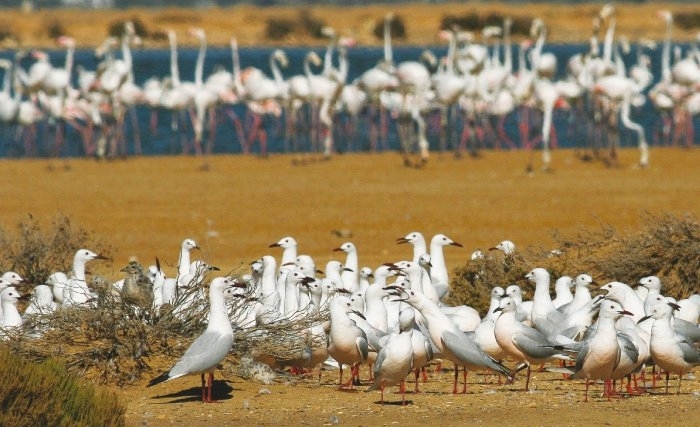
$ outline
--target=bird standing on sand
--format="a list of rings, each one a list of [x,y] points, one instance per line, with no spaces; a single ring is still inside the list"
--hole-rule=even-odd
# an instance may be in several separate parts
[[[208,324],[205,332],[194,341],[175,365],[168,371],[150,381],[148,387],[170,380],[191,374],[201,374],[202,388],[202,402],[212,403],[212,387],[214,372],[219,363],[226,357],[233,343],[234,337],[224,298],[224,293],[227,288],[235,286],[243,286],[232,279],[227,277],[217,277],[211,282],[209,291],[210,309]],[[204,373],[208,373],[208,378],[205,384]]]

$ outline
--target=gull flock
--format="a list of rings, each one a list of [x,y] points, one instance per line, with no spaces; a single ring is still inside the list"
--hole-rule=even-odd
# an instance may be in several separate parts
[[[126,277],[111,284],[113,290],[124,302],[144,310],[170,309],[177,316],[185,317],[194,311],[208,314],[207,328],[169,369],[149,382],[148,387],[189,375],[201,375],[203,402],[213,402],[212,385],[215,371],[229,353],[236,350],[235,334],[250,332],[264,326],[279,325],[280,329],[268,329],[276,341],[292,341],[300,350],[286,358],[249,348],[247,358],[269,370],[288,370],[291,375],[319,369],[319,382],[321,369],[338,369],[338,388],[347,390],[362,385],[360,366],[369,366],[370,384],[365,391],[380,390],[382,405],[386,387],[398,385],[405,405],[405,380],[413,378],[416,394],[428,364],[451,362],[455,366],[452,393],[467,393],[467,372],[486,371],[497,375],[508,384],[513,384],[526,368],[524,389],[528,391],[532,368],[564,373],[568,378],[585,380],[587,401],[590,385],[602,380],[608,399],[616,393],[615,381],[627,378],[627,392],[631,394],[644,391],[646,367],[653,366],[665,373],[667,394],[670,374],[678,375],[678,393],[684,376],[700,363],[700,294],[677,300],[663,296],[661,278],[654,276],[642,277],[634,287],[615,281],[599,286],[595,296],[590,291],[597,285],[588,273],[557,278],[552,298],[550,273],[544,268],[533,268],[523,279],[536,285],[532,301],[524,300],[519,285],[493,286],[488,311],[482,316],[471,306],[449,306],[443,302],[451,287],[442,252],[448,247],[463,247],[442,233],[434,235],[428,245],[422,233],[415,231],[397,239],[395,243],[412,245],[412,258],[387,262],[373,269],[361,265],[357,247],[349,240],[333,250],[344,254],[342,260],[331,260],[321,271],[310,256],[299,253],[296,240],[289,235],[267,246],[269,250],[283,249],[279,261],[272,253],[250,263],[250,272],[234,277],[217,275],[217,268],[191,256],[199,247],[193,239],[184,239],[180,247],[176,278],[167,278],[158,262],[145,270],[135,259],[122,269]],[[10,339],[17,331],[36,334],[42,331],[23,331],[23,321],[30,316],[40,316],[77,307],[94,307],[99,298],[86,282],[86,264],[106,258],[85,248],[76,251],[71,273],[56,272],[33,290],[23,315],[16,305],[21,297],[17,289],[24,281],[16,272],[5,272],[0,279],[0,338]],[[286,326],[312,318],[300,333],[284,333]],[[504,241],[490,249],[512,254],[517,250],[512,242]],[[461,391],[458,386],[460,368],[464,376]],[[347,367],[350,379],[342,381]],[[474,252],[473,258],[483,257],[484,253]],[[209,287],[208,299],[201,289]],[[642,386],[636,382],[641,374]]]
[[[649,165],[649,146],[643,125],[633,120],[634,109],[651,101],[663,123],[658,143],[693,145],[693,119],[700,111],[700,54],[696,45],[687,50],[672,42],[673,15],[659,10],[657,23],[667,28],[661,51],[661,76],[653,77],[649,52],[657,43],[640,39],[634,65],[626,66],[623,60],[631,48],[628,40],[616,33],[616,8],[608,3],[593,20],[589,49],[568,59],[566,77],[557,77],[557,58],[545,49],[547,26],[541,19],[533,19],[529,37],[513,49],[510,36],[512,21],[506,18],[501,26],[483,27],[481,34],[450,28],[439,33],[449,50],[441,59],[428,50],[418,59],[394,62],[391,37],[392,13],[384,18],[384,56],[376,66],[361,71],[356,79],[348,82],[348,51],[355,43],[328,27],[322,31],[329,41],[323,58],[311,50],[304,58],[304,74],[284,76],[283,69],[290,63],[284,51],[276,48],[269,57],[269,71],[240,63],[236,39],[231,40],[232,68],[222,67],[204,76],[207,42],[205,31],[193,27],[187,35],[198,41],[199,49],[192,82],[184,78],[178,63],[177,34],[169,30],[170,74],[151,77],[141,85],[136,83],[131,48],[141,42],[131,22],[126,23],[121,37],[109,37],[94,53],[103,60],[94,71],[74,63],[75,41],[64,35],[56,42],[67,50],[64,66],[53,66],[45,51],[17,52],[14,60],[0,59],[0,67],[5,69],[4,85],[0,93],[0,122],[19,126],[26,155],[37,155],[36,138],[41,123],[54,124],[51,155],[61,155],[69,128],[79,134],[84,154],[100,157],[126,156],[128,143],[133,142],[133,153],[141,154],[141,136],[136,119],[136,107],[151,109],[151,129],[155,129],[159,110],[170,114],[174,138],[181,142],[183,153],[212,154],[217,125],[231,118],[242,153],[250,153],[257,144],[261,154],[267,154],[267,123],[278,122],[285,132],[285,147],[294,152],[309,152],[328,157],[340,149],[334,139],[345,131],[349,147],[358,145],[358,124],[369,130],[369,146],[374,150],[387,149],[387,123],[393,117],[406,164],[420,166],[428,160],[431,147],[476,153],[479,146],[531,149],[541,146],[542,168],[549,169],[556,136],[553,119],[555,109],[567,109],[597,156],[609,148],[609,160],[615,161],[620,128],[633,135],[639,149],[639,166]],[[508,116],[517,116],[521,141],[511,141],[502,125]],[[430,117],[439,116],[439,142],[429,140]],[[245,105],[246,121],[235,115],[233,105]],[[459,133],[459,142],[448,141],[453,133]],[[340,126],[342,114],[350,124]],[[519,52],[514,65],[513,51]]]

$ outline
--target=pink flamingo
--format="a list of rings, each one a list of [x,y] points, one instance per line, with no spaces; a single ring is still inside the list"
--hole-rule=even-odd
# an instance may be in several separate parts
[[[195,109],[195,113],[193,117],[193,125],[195,137],[195,153],[202,156],[202,143],[204,123],[208,114],[210,129],[209,141],[206,148],[206,154],[211,155],[216,124],[216,119],[215,110],[218,104],[219,99],[216,93],[212,90],[210,86],[205,86],[203,78],[203,69],[206,52],[206,35],[203,29],[199,28],[190,29],[190,34],[199,40],[200,46],[195,67],[195,89],[193,101]],[[205,158],[204,169],[208,169],[208,164]]]
[[[263,116],[272,116],[279,117],[282,112],[278,100],[282,98],[285,91],[285,86],[280,73],[278,63],[286,67],[288,61],[285,52],[277,48],[270,54],[269,63],[274,78],[267,77],[261,70],[251,67],[246,68],[241,74],[242,93],[253,119],[249,134],[245,142],[244,153],[248,153],[253,143],[257,138],[260,142],[260,155],[267,156],[267,134],[263,124]]]

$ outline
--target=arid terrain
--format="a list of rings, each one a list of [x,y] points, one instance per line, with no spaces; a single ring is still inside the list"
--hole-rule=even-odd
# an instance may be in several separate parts
[[[430,236],[441,231],[465,246],[445,250],[449,269],[463,264],[473,249],[486,249],[507,238],[519,245],[552,245],[551,232],[574,233],[581,228],[609,224],[622,232],[640,229],[643,212],[697,215],[700,152],[695,149],[652,148],[649,168],[636,167],[637,150],[622,149],[618,168],[580,160],[571,149],[554,151],[553,171],[526,173],[527,152],[486,151],[481,158],[456,158],[451,154],[434,153],[425,169],[405,168],[397,153],[344,155],[303,165],[295,164],[290,155],[273,155],[268,158],[241,156],[216,156],[210,160],[210,171],[200,171],[201,159],[193,157],[145,157],[106,162],[87,159],[53,160],[0,160],[0,178],[3,200],[2,224],[9,229],[31,214],[47,222],[60,211],[78,224],[110,240],[115,249],[112,262],[96,263],[89,268],[108,277],[120,278],[119,268],[134,254],[146,264],[158,256],[172,276],[180,242],[186,237],[196,238],[204,250],[197,254],[225,271],[236,270],[265,254],[281,255],[267,246],[288,234],[298,239],[300,252],[312,255],[320,267],[339,254],[331,250],[350,239],[358,246],[361,265],[374,266],[410,256],[410,248],[394,241],[414,229]],[[534,390],[523,393],[524,379],[509,386],[496,385],[475,372],[470,375],[468,395],[451,395],[452,371],[432,375],[419,394],[408,394],[409,406],[401,407],[394,387],[386,392],[387,405],[379,405],[379,393],[337,391],[337,371],[324,372],[320,386],[313,377],[305,380],[293,377],[268,386],[244,380],[235,375],[235,358],[227,359],[217,374],[214,395],[221,402],[207,406],[199,401],[199,377],[186,377],[146,389],[145,383],[175,361],[150,359],[151,375],[117,391],[128,404],[128,425],[329,425],[335,423],[357,425],[415,425],[438,422],[449,425],[679,425],[699,416],[700,380],[684,379],[681,395],[662,395],[660,391],[608,401],[600,396],[602,385],[593,385],[589,403],[583,403],[584,385],[579,381],[561,381],[561,374],[535,373]],[[352,233],[351,237],[338,237],[333,229]]]
[[[130,19],[138,22],[149,36],[144,38],[144,48],[166,45],[165,30],[172,29],[184,35],[189,27],[200,27],[206,30],[209,45],[225,47],[234,36],[241,46],[279,46],[322,45],[326,41],[321,37],[314,37],[312,31],[316,24],[331,25],[341,35],[353,37],[359,45],[380,45],[382,40],[374,34],[375,26],[391,11],[405,26],[405,38],[395,38],[393,42],[398,45],[431,45],[443,43],[436,38],[443,18],[450,16],[459,17],[473,14],[484,20],[489,16],[511,17],[527,24],[535,18],[541,18],[548,27],[547,41],[557,43],[587,43],[592,31],[592,19],[600,10],[603,4],[551,4],[544,2],[521,5],[493,2],[447,2],[438,4],[370,5],[351,7],[329,6],[259,8],[247,5],[228,8],[180,9],[134,9],[107,11],[101,10],[40,10],[29,13],[13,10],[3,9],[0,15],[0,24],[3,29],[0,45],[9,48],[54,47],[57,33],[73,36],[78,47],[90,48],[99,45],[109,34],[110,25]],[[662,40],[665,30],[664,22],[655,15],[658,10],[667,9],[673,12],[679,22],[684,15],[692,22],[697,19],[697,6],[690,3],[643,2],[617,4],[617,34],[633,42],[643,39]],[[687,29],[677,23],[673,31],[674,40],[692,41],[700,26],[686,25]],[[293,30],[283,39],[272,39],[267,36],[269,22],[292,26]],[[196,43],[193,38],[182,37],[181,44]]]
[[[350,154],[300,164],[292,155],[250,156],[215,156],[206,172],[200,169],[202,159],[191,157],[142,157],[104,162],[87,159],[54,159],[0,160],[0,194],[2,198],[1,224],[10,229],[31,214],[47,225],[59,211],[114,245],[113,261],[90,266],[93,271],[116,279],[131,255],[148,264],[157,256],[172,276],[182,238],[196,238],[203,250],[195,254],[226,271],[240,271],[263,254],[280,255],[281,251],[267,246],[288,234],[298,239],[300,252],[313,256],[319,267],[340,255],[332,250],[348,239],[357,245],[361,264],[373,267],[410,256],[410,248],[394,242],[409,232],[444,233],[465,247],[445,249],[448,269],[464,264],[473,250],[489,248],[506,238],[521,246],[553,247],[552,232],[571,234],[582,228],[609,224],[623,233],[641,228],[644,212],[699,215],[700,150],[653,147],[649,168],[636,167],[637,150],[622,149],[617,167],[581,160],[573,150],[554,150],[551,172],[526,173],[529,154],[521,151],[487,151],[479,158],[456,158],[450,153],[433,153],[425,169],[405,168],[398,153]],[[320,380],[287,376],[268,386],[237,377],[235,358],[228,358],[218,373],[213,396],[220,402],[206,405],[199,401],[199,377],[187,377],[146,388],[147,381],[169,367],[175,360],[147,360],[153,371],[150,376],[116,390],[127,405],[128,426],[203,425],[483,425],[598,425],[663,426],[696,424],[700,416],[700,379],[684,378],[680,394],[664,395],[662,389],[608,401],[601,397],[602,384],[592,386],[589,402],[583,402],[584,384],[580,381],[563,381],[560,374],[536,373],[532,390],[525,392],[522,377],[511,385],[498,385],[493,378],[472,372],[467,395],[451,395],[452,365],[441,374],[431,373],[420,394],[408,393],[409,405],[402,407],[395,386],[386,392],[387,405],[379,405],[379,392],[347,391],[337,391],[337,371],[325,371]],[[271,18],[299,19],[300,9],[241,6],[229,9],[90,11],[44,10],[29,14],[3,9],[0,22],[10,35],[1,42],[6,49],[55,46],[47,30],[54,25],[76,38],[79,47],[94,47],[107,36],[110,23],[137,17],[152,34],[171,28],[183,33],[191,26],[205,27],[210,45],[225,46],[232,36],[243,46],[274,45],[286,46],[322,44],[302,31],[282,40],[265,39],[266,22]],[[390,11],[404,19],[407,37],[394,42],[409,45],[434,45],[441,20],[447,14],[459,15],[472,12],[543,18],[549,27],[549,42],[585,42],[591,34],[591,18],[602,5],[551,5],[542,2],[518,8],[510,4],[468,2],[431,5],[378,5],[348,8],[314,6],[303,10],[365,46],[381,43],[372,33],[377,21]],[[618,4],[618,31],[635,41],[643,37],[661,40],[665,27],[653,13],[666,7],[678,13],[698,11],[696,4]],[[674,29],[674,38],[689,41],[694,32]],[[163,41],[146,39],[145,48],[163,46]]]

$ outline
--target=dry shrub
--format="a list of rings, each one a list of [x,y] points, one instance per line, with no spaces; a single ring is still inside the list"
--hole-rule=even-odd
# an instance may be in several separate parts
[[[496,286],[505,287],[516,282],[530,297],[535,286],[523,280],[526,273],[537,266],[548,270],[553,278],[568,275],[573,277],[582,273],[590,274],[599,285],[612,281],[619,281],[634,286],[642,277],[653,275],[660,277],[663,285],[662,291],[665,295],[680,299],[698,291],[697,285],[700,281],[700,225],[697,219],[689,215],[678,217],[670,215],[658,215],[644,214],[645,227],[640,231],[623,235],[610,226],[602,224],[598,230],[582,228],[573,236],[562,236],[557,233],[553,236],[560,249],[556,254],[542,248],[531,248],[519,249],[514,255],[505,255],[499,251],[490,252],[482,259],[473,260],[453,272],[451,291],[448,302],[453,305],[470,304],[484,315],[489,303],[491,289]]]
[[[62,24],[56,21],[50,23],[47,28],[47,34],[49,38],[54,39],[63,36],[67,34]]]
[[[82,384],[80,380],[69,374],[63,364],[55,359],[49,359],[37,365],[0,347],[0,375],[3,379],[3,385],[0,389],[0,401],[3,409],[0,413],[0,425],[7,426],[39,425],[48,426],[124,426],[126,408],[113,392],[97,389],[89,385]]]
[[[325,22],[318,18],[313,16],[311,12],[307,10],[302,10],[299,14],[299,24],[300,28],[304,30],[307,34],[317,39],[325,38],[323,33],[323,29],[326,25]]]
[[[78,249],[86,248],[105,256],[109,257],[112,251],[111,244],[75,224],[65,214],[59,213],[52,218],[50,227],[43,229],[38,219],[29,213],[27,219],[18,224],[16,231],[6,229],[0,225],[0,244],[3,248],[0,258],[0,271],[15,271],[29,283],[34,284],[43,284],[50,274],[56,271],[68,272],[71,268],[74,254]]]
[[[700,28],[700,12],[678,13],[674,15],[674,23],[679,27],[685,30],[692,30]]]
[[[209,311],[208,306],[207,290],[192,284],[179,294],[174,304],[162,305],[160,309],[136,307],[125,302],[116,287],[102,277],[95,275],[89,286],[98,294],[92,305],[62,308],[52,313],[29,316],[20,329],[0,331],[0,346],[11,350],[26,360],[40,362],[52,357],[62,361],[70,372],[96,383],[124,386],[158,374],[174,364],[198,335],[205,329]],[[281,321],[258,327],[238,327],[235,331],[235,343],[231,352],[238,355],[252,353],[269,355],[281,360],[298,359],[311,341],[304,332],[312,326],[328,320],[327,310],[309,316],[305,315],[294,321]],[[233,324],[238,324],[254,307],[253,288],[230,301],[230,311]],[[208,277],[195,277],[191,283],[209,283]],[[190,306],[183,303],[188,300],[194,301]]]
[[[458,29],[470,31],[480,31],[487,26],[502,26],[504,21],[508,16],[502,15],[498,13],[490,13],[483,15],[476,12],[470,12],[463,15],[444,15],[441,21],[440,29],[445,30]],[[514,35],[521,35],[528,36],[533,17],[525,16],[512,17],[511,33]]]
[[[160,373],[149,365],[153,362],[159,370],[171,366],[184,352],[191,342],[205,329],[208,316],[208,290],[197,284],[209,282],[209,272],[202,270],[178,295],[174,304],[166,304],[157,309],[150,307],[139,307],[126,302],[111,281],[97,274],[92,275],[89,284],[96,296],[89,306],[62,308],[54,312],[29,316],[25,320],[22,328],[11,330],[0,330],[0,348],[10,349],[25,360],[39,362],[52,358],[61,360],[70,372],[98,383],[124,385]],[[54,218],[50,229],[44,231],[32,215],[19,225],[17,234],[0,227],[0,243],[5,249],[0,259],[2,271],[15,270],[31,283],[42,283],[54,271],[68,271],[72,260],[66,260],[66,254],[74,254],[78,248],[87,247],[103,254],[109,253],[109,248],[82,228],[74,225],[68,217],[59,214]],[[328,319],[327,310],[311,316],[299,315],[300,320],[276,322],[262,327],[239,326],[233,353],[257,351],[282,359],[292,359],[298,357],[309,343],[309,339],[303,331]],[[234,324],[239,324],[255,306],[251,288],[236,298],[231,298],[230,313]],[[236,272],[231,271],[227,276],[241,276]],[[194,303],[185,304],[189,299]]]
[[[669,214],[655,215],[647,213],[644,217],[646,225],[641,231],[622,236],[611,226],[601,226],[600,230],[591,230],[583,229],[578,235],[566,239],[554,236],[566,253],[577,252],[578,268],[589,271],[598,282],[619,281],[630,284],[635,284],[644,276],[655,275],[661,278],[663,286],[662,292],[666,295],[679,299],[698,291],[697,285],[700,281],[700,225],[697,219],[691,215],[676,217]]]
[[[316,39],[321,39],[326,37],[323,33],[323,28],[327,26],[324,21],[316,17],[308,10],[300,10],[296,20],[279,17],[268,18],[266,21],[266,27],[265,32],[266,38],[273,40],[281,40],[294,33],[308,35]]]
[[[402,39],[406,38],[406,26],[402,17],[397,15],[398,16],[394,16],[390,24],[390,34],[393,39]],[[380,18],[375,24],[373,31],[374,36],[379,39],[382,39],[384,35],[384,22],[385,18]]]
[[[123,36],[124,32],[124,26],[127,21],[133,22],[134,30],[136,35],[142,38],[146,38],[149,37],[149,32],[145,24],[142,19],[137,16],[131,18],[126,20],[119,20],[113,21],[109,24],[108,31],[108,35],[110,36],[119,38]]]
[[[289,35],[293,32],[295,27],[295,23],[291,20],[283,18],[271,18],[266,21],[265,37],[271,40],[279,40],[283,39]]]

